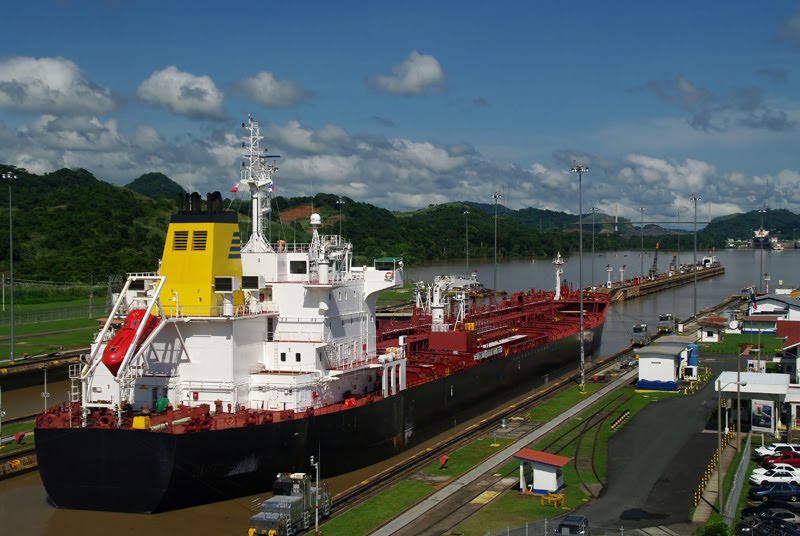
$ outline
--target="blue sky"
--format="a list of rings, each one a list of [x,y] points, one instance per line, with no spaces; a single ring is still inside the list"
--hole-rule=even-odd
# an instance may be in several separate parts
[[[83,167],[110,183],[125,184],[144,172],[161,171],[189,189],[227,191],[238,178],[241,123],[250,112],[261,125],[267,147],[283,155],[275,191],[286,196],[323,191],[402,211],[457,199],[490,202],[493,191],[502,190],[509,208],[535,207],[578,212],[577,179],[568,171],[574,159],[591,168],[583,181],[583,205],[637,219],[643,206],[646,220],[687,219],[692,192],[702,196],[700,214],[718,215],[770,206],[800,211],[800,5],[797,1],[745,2],[478,2],[190,2],[46,2],[6,3],[0,13],[5,21],[0,56],[0,161],[40,173],[64,167]]]

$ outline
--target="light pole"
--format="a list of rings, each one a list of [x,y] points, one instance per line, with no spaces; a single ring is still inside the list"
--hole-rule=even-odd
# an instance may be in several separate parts
[[[342,234],[342,208],[345,203],[345,202],[340,196],[335,203],[339,206],[339,236],[341,240]]]
[[[315,468],[316,472],[315,502],[315,535],[319,536],[319,471],[319,463],[315,461],[313,454],[310,458],[310,462],[311,466]]]
[[[766,212],[766,208],[762,209],[759,209],[758,213],[761,213],[761,224],[759,229],[762,233],[762,239],[759,243],[760,253],[760,260],[759,279],[762,279],[763,269],[763,254],[765,247],[769,246],[768,242],[765,244],[763,240],[764,235],[763,234],[764,228],[763,224],[764,220],[764,213]],[[760,280],[759,285],[762,295],[764,292],[764,286]]]
[[[13,264],[13,224],[12,201],[12,182],[18,178],[16,175],[10,172],[2,173],[3,180],[8,180],[9,204],[9,274],[10,296],[10,361],[14,362],[15,340],[14,303],[14,287]]]
[[[640,285],[644,280],[644,276],[643,265],[644,267],[643,258],[643,234],[644,226],[643,219],[644,207],[640,207],[641,218],[640,239]]]
[[[497,290],[497,213],[498,201],[502,196],[499,191],[495,191],[492,197],[494,200],[494,268],[493,296],[496,296]]]
[[[722,468],[721,463],[722,451],[721,428],[722,411],[721,408],[721,390],[729,385],[735,384],[739,387],[746,386],[747,382],[734,381],[726,383],[724,386],[721,386],[721,379],[718,377],[717,384],[717,390],[718,428],[717,432],[718,446],[717,468],[718,482],[719,512],[722,517],[724,523],[724,492],[722,484]]]
[[[466,263],[466,275],[468,276],[470,275],[469,270],[469,252],[468,229],[468,215],[470,214],[469,210],[464,210],[463,215],[464,213],[465,219],[465,241]]]
[[[694,226],[693,233],[694,237],[693,260],[693,270],[694,274],[693,289],[694,317],[696,319],[697,315],[697,264],[696,260],[697,248],[697,202],[702,199],[698,196],[694,195],[689,199],[694,202],[694,215],[693,222]]]
[[[595,216],[597,209],[596,205],[591,207],[592,215],[592,251],[591,274],[591,283],[590,287],[594,290],[594,271],[595,249]]]
[[[574,162],[575,165],[571,168],[571,172],[578,173],[579,177],[579,294],[580,310],[579,315],[580,345],[580,367],[581,379],[580,386],[582,392],[585,385],[585,361],[584,338],[584,305],[583,294],[584,290],[583,286],[582,227],[583,229],[582,216],[582,173],[588,173],[589,168]]]
[[[677,237],[677,246],[676,265],[676,269],[677,273],[680,273],[680,232],[678,232]],[[681,217],[681,209],[677,208],[676,210],[678,222],[680,225]]]

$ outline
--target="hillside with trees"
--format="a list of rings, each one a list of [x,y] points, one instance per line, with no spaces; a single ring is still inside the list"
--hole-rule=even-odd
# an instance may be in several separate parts
[[[84,169],[63,169],[40,176],[0,164],[0,172],[14,172],[18,177],[13,186],[15,277],[43,281],[97,281],[110,275],[157,270],[169,218],[177,209],[177,194],[184,189],[160,172],[143,175],[124,188],[101,181]],[[369,264],[374,257],[401,256],[410,265],[464,257],[468,229],[470,258],[492,258],[494,249],[495,226],[494,205],[461,202],[447,203],[409,212],[398,212],[322,192],[312,197],[275,197],[272,201],[271,240],[305,243],[311,239],[309,219],[312,210],[321,214],[323,234],[342,234],[353,243],[357,263]],[[578,251],[578,218],[574,215],[533,208],[511,210],[498,206],[497,239],[498,258],[549,256],[559,251],[566,255]],[[653,250],[658,242],[662,249],[690,250],[693,239],[692,232],[668,230],[648,223],[643,232],[632,222],[599,213],[594,215],[595,251],[640,249],[643,234],[645,250]],[[723,247],[727,238],[748,238],[761,221],[762,213],[757,211],[715,219],[698,234],[698,250]],[[800,217],[784,209],[763,213],[765,226],[791,240],[793,229],[800,228]],[[6,271],[9,247],[8,232],[8,190],[0,187],[0,253],[3,259],[1,270]],[[225,206],[240,213],[240,225],[245,237],[250,233],[249,198],[226,200]],[[584,250],[591,247],[592,214],[584,214]]]

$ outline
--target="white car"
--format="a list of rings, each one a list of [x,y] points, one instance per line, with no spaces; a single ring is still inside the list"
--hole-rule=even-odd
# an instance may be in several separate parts
[[[778,463],[768,469],[762,467],[758,467],[753,470],[751,474],[753,475],[758,474],[764,474],[771,470],[782,470],[792,472],[800,473],[800,468],[791,465],[786,463]]]
[[[757,486],[766,484],[785,483],[796,485],[800,482],[800,473],[783,470],[778,470],[772,469],[762,474],[752,474],[749,479],[750,483]]]
[[[800,446],[795,444],[779,443],[770,443],[772,444],[756,448],[754,452],[754,457],[757,459],[761,459],[768,456],[773,456],[779,453],[790,451],[800,451]]]

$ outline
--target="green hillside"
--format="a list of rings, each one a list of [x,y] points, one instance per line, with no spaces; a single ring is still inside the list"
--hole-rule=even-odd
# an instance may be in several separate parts
[[[156,199],[161,198],[172,200],[177,199],[179,194],[186,193],[185,189],[165,175],[161,173],[148,173],[142,175],[129,184],[124,187],[148,197]]]
[[[157,269],[169,217],[176,209],[177,194],[183,189],[161,173],[145,174],[124,188],[101,181],[84,169],[63,169],[40,176],[0,164],[0,172],[13,171],[20,178],[13,184],[15,276],[19,279],[50,281],[96,281],[112,275]],[[339,196],[322,193],[312,197],[273,198],[271,239],[308,243],[311,233],[309,218],[312,210],[322,215],[322,234],[342,234],[353,243],[357,263],[370,263],[373,258],[391,255],[402,256],[408,265],[464,257],[467,226],[470,258],[492,258],[495,234],[494,205],[458,202],[434,205],[412,212],[394,212],[345,197],[343,206],[337,203]],[[578,251],[577,216],[534,208],[510,210],[498,206],[497,234],[499,258],[545,256]],[[716,219],[698,234],[698,250],[724,246],[726,238],[747,238],[760,223],[762,214],[756,211]],[[595,250],[601,251],[641,248],[639,227],[621,219],[615,233],[614,217],[599,213],[595,215]],[[652,251],[659,242],[662,250],[690,249],[691,233],[681,233],[646,224],[644,232],[644,249]],[[800,228],[800,216],[782,209],[764,213],[765,226],[790,240],[794,229]],[[0,270],[6,270],[9,246],[8,235],[8,190],[0,187]],[[235,200],[231,205],[240,212],[240,225],[245,235],[249,234],[249,200]],[[591,247],[591,214],[584,216],[584,249]]]

